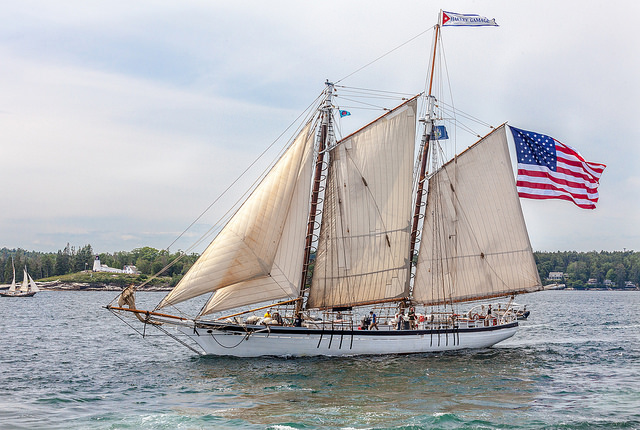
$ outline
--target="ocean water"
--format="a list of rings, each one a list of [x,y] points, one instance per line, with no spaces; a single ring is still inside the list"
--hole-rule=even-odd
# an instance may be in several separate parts
[[[640,428],[640,292],[605,292],[549,291],[518,297],[533,312],[515,337],[490,349],[450,353],[392,356],[287,359],[279,358],[243,359],[223,357],[201,357],[162,335],[143,338],[102,307],[115,296],[115,292],[42,292],[31,298],[16,299],[0,298],[0,429],[53,429],[409,429],[543,429]],[[158,302],[161,293],[139,293],[138,302]]]

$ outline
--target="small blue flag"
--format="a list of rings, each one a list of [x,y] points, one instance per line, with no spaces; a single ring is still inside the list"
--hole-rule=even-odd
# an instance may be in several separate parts
[[[431,139],[434,140],[444,140],[449,138],[448,135],[446,128],[444,125],[439,125],[434,127],[434,129],[431,134]]]
[[[350,116],[352,114],[348,111],[344,110],[340,110],[339,113],[340,113],[340,117]]]

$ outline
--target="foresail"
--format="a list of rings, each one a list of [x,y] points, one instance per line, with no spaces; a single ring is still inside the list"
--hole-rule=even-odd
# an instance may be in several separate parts
[[[23,272],[23,280],[20,288],[19,291],[26,292],[28,291],[28,275],[26,269]]]
[[[295,222],[290,215],[292,211],[297,214],[302,210],[297,206],[302,205],[307,211],[309,203],[299,202],[298,195],[307,183],[306,195],[310,179],[302,179],[302,172],[309,167],[311,162],[313,135],[309,122],[285,153],[200,257],[174,289],[163,299],[158,308],[178,303],[188,299],[224,288],[235,288],[235,294],[224,294],[233,298],[224,300],[230,305],[235,297],[236,303],[245,304],[247,295],[259,300],[286,297],[292,295],[291,284],[297,287],[296,278],[288,278],[292,272],[280,259],[290,257],[294,251],[287,242],[293,241],[290,222]],[[210,313],[216,306],[216,298],[206,306]],[[286,282],[276,274],[285,273]],[[306,211],[302,218],[306,220]]]
[[[305,239],[309,207],[312,172],[312,152],[311,135],[307,143],[298,175],[293,196],[286,219],[285,225],[270,272],[267,276],[239,283],[217,290],[203,309],[201,315],[275,299],[294,298],[298,296],[302,274],[301,268],[303,263]]]
[[[30,291],[33,292],[39,292],[40,290],[37,286],[35,282],[30,275],[28,275]]]
[[[429,179],[429,190],[412,297],[417,303],[434,304],[464,301],[539,290],[541,286],[515,185],[508,149],[504,125],[494,131],[448,163]]]
[[[408,263],[407,259],[410,236],[412,171],[415,141],[416,101],[413,99],[340,142],[330,152],[330,164],[326,186],[320,235],[311,288],[307,304],[309,308],[323,308],[355,305],[403,297],[408,292],[407,277]]]

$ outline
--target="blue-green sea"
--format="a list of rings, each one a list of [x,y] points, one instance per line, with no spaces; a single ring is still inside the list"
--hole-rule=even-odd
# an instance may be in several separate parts
[[[640,428],[640,292],[612,292],[548,291],[517,297],[532,312],[515,337],[489,349],[451,353],[392,356],[287,359],[273,358],[249,359],[202,357],[163,336],[141,337],[102,307],[117,295],[113,292],[42,292],[31,298],[0,298],[0,429],[241,429],[543,429]],[[162,293],[139,293],[139,301],[158,302]]]

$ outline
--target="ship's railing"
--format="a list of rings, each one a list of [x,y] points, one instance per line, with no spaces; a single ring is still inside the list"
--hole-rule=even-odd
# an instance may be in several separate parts
[[[464,328],[474,328],[503,325],[517,320],[516,314],[512,308],[499,306],[494,307],[491,314],[487,315],[484,307],[478,306],[463,314],[457,314],[450,312],[433,312],[429,314],[417,313],[412,325],[408,318],[405,313],[401,322],[395,316],[380,310],[376,310],[378,324],[376,329],[385,331],[394,330],[438,330]],[[326,311],[314,318],[307,314],[302,326],[314,329],[333,330],[339,330],[368,329],[368,323],[359,320],[359,316],[350,310],[341,312]],[[264,318],[253,316],[253,320],[248,318],[243,321],[236,320],[229,323],[256,325],[279,325],[292,326],[294,321],[292,309],[288,308],[272,308],[271,317],[276,317],[277,321],[273,318],[267,323]]]

